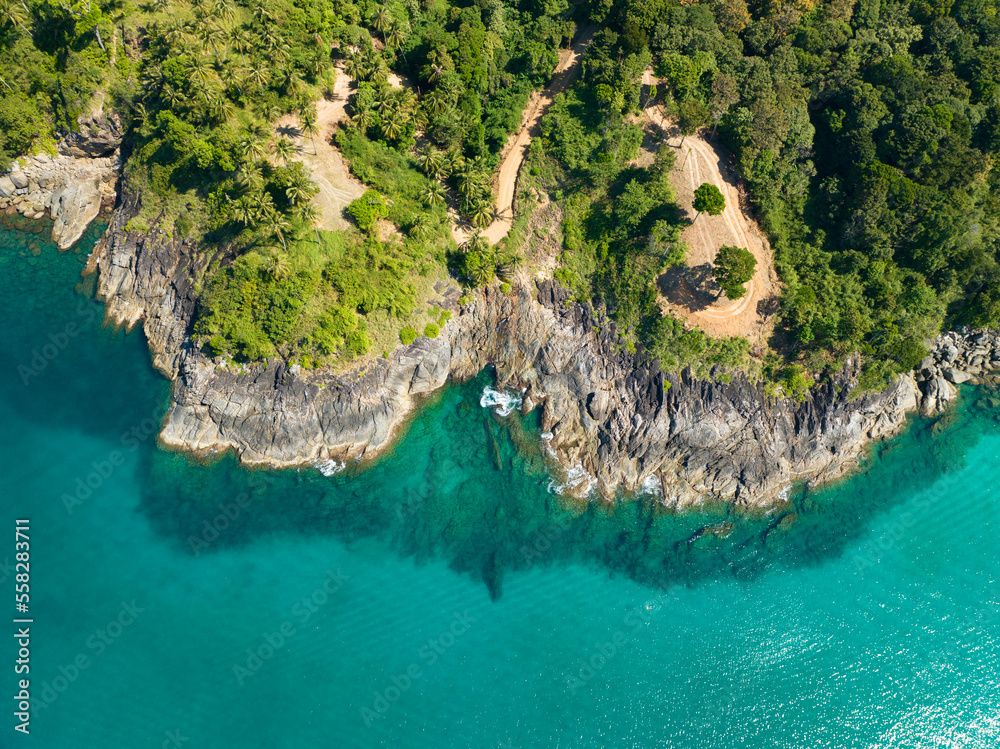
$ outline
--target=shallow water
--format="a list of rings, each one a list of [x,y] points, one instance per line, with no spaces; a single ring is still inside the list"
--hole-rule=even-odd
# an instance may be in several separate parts
[[[948,425],[922,421],[872,455],[863,474],[832,489],[794,497],[795,511],[754,518],[729,517],[724,507],[672,515],[647,496],[614,506],[567,501],[554,493],[536,416],[499,415],[488,372],[427,402],[394,449],[367,470],[245,471],[227,456],[208,466],[156,449],[154,434],[168,397],[168,384],[151,370],[143,336],[108,330],[78,273],[97,232],[82,239],[77,253],[58,254],[43,235],[0,232],[0,425],[5,483],[0,521],[11,530],[16,517],[30,518],[32,551],[31,738],[18,735],[8,708],[0,745],[83,749],[115,747],[994,747],[999,745],[997,492],[1000,412],[972,389]],[[1,693],[15,695],[12,644],[0,651]],[[0,566],[3,594],[13,596],[13,578]],[[13,560],[13,530],[0,555]]]

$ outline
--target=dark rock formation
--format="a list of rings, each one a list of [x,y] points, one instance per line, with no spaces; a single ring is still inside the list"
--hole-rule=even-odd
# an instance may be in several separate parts
[[[560,288],[548,281],[504,295],[492,287],[476,294],[436,339],[424,339],[344,373],[295,371],[280,363],[242,367],[216,364],[191,345],[188,332],[196,305],[191,274],[200,272],[211,258],[153,228],[146,236],[125,231],[126,222],[138,209],[138,196],[127,193],[89,267],[100,270],[99,288],[111,320],[131,326],[142,320],[156,366],[174,381],[173,404],[160,435],[164,445],[198,451],[233,449],[248,463],[286,465],[363,457],[383,449],[421,396],[440,388],[449,377],[468,378],[493,364],[500,384],[525,388],[524,408],[541,407],[548,445],[562,466],[593,478],[577,487],[593,486],[607,495],[641,486],[661,488],[666,503],[687,506],[712,497],[752,508],[778,503],[794,480],[828,480],[849,471],[868,444],[898,430],[921,396],[912,377],[904,376],[884,392],[853,397],[857,361],[811,390],[803,402],[773,396],[738,372],[699,379],[688,370],[668,375],[645,353],[630,354],[619,347],[613,324],[597,320],[590,307],[570,302]]]

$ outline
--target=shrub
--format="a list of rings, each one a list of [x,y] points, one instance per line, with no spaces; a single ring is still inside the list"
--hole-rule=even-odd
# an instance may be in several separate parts
[[[388,207],[384,196],[374,190],[368,190],[363,196],[355,200],[348,206],[347,211],[355,220],[362,231],[369,233],[373,230],[378,219],[388,216]]]
[[[433,323],[429,323],[424,329],[424,333],[425,337],[430,338],[435,338],[439,336],[440,330],[439,326]]]
[[[406,326],[400,330],[399,337],[401,343],[405,345],[410,345],[415,341],[417,334],[416,330],[410,326]]]
[[[500,289],[503,294],[509,294],[512,292],[512,288],[510,284],[506,282],[500,284]]]

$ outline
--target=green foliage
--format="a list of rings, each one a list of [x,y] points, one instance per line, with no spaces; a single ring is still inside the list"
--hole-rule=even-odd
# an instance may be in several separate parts
[[[726,205],[725,198],[717,186],[709,183],[703,183],[694,192],[694,197],[693,208],[699,213],[704,212],[714,216],[720,215],[724,210]]]
[[[0,168],[6,169],[11,159],[21,154],[27,153],[38,140],[48,132],[48,125],[36,105],[19,92],[16,91],[0,98]]]
[[[424,336],[428,338],[436,338],[440,333],[440,329],[438,325],[434,323],[430,323],[425,326],[424,331]]]
[[[366,233],[372,232],[378,219],[388,216],[388,207],[384,196],[374,190],[368,190],[364,195],[354,201],[347,207],[347,211],[355,220],[359,228]]]
[[[416,340],[417,332],[414,328],[407,326],[401,329],[399,333],[399,340],[404,345],[410,345]]]
[[[729,299],[734,300],[741,298],[745,293],[744,284],[751,280],[754,274],[757,262],[755,257],[747,249],[730,246],[722,246],[717,254],[712,269],[714,278]]]

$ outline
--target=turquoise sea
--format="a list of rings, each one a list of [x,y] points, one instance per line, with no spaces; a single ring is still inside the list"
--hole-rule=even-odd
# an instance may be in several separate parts
[[[30,520],[30,691],[34,706],[28,737],[15,731],[17,642],[9,634],[0,650],[0,747],[50,749],[373,747],[779,747],[1000,747],[1000,489],[1000,399],[969,389],[959,410],[944,422],[921,421],[872,454],[863,473],[833,489],[796,495],[794,512],[754,518],[728,517],[724,507],[673,515],[646,497],[615,506],[569,502],[552,493],[536,417],[498,416],[479,404],[490,373],[427,401],[393,451],[364,471],[246,471],[228,456],[206,466],[156,448],[155,431],[168,397],[168,383],[151,369],[142,334],[104,329],[91,286],[78,277],[97,230],[63,255],[46,240],[48,226],[6,224],[0,233],[0,452],[4,477],[0,517],[0,601],[14,620],[15,518]]]

